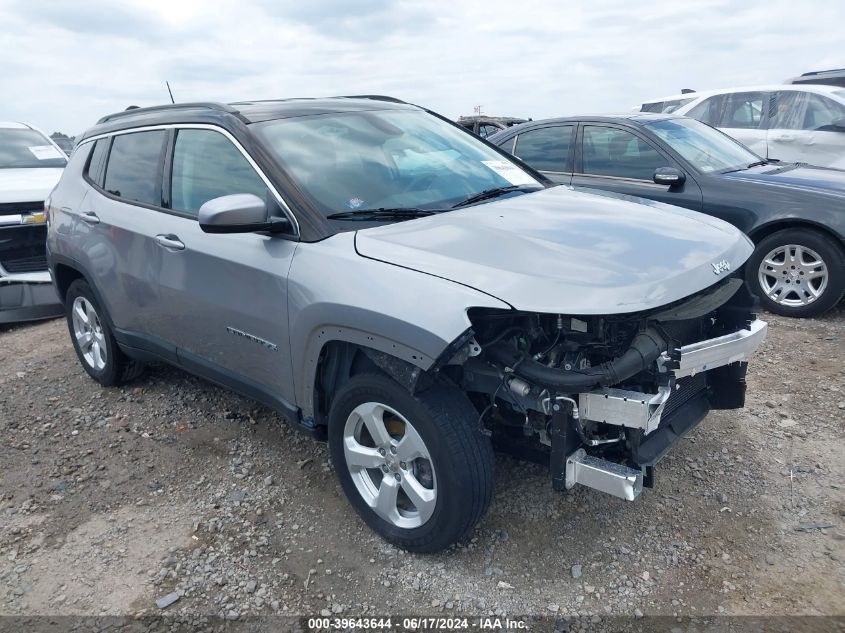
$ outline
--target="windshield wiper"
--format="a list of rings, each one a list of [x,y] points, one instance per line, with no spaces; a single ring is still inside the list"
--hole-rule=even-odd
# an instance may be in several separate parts
[[[519,191],[534,191],[542,188],[535,185],[511,185],[509,186],[498,187],[484,190],[465,199],[452,206],[452,208],[457,208],[465,206],[488,199],[495,198],[510,192]]]
[[[744,166],[740,166],[719,171],[718,173],[724,174],[729,173],[733,173],[742,171],[758,166],[768,165],[771,161],[761,159],[761,160],[753,162]]]
[[[394,208],[385,208],[365,209],[355,210],[333,213],[326,216],[328,219],[345,220],[359,220],[364,221],[369,220],[424,217],[431,215],[440,211],[409,207],[396,207]]]

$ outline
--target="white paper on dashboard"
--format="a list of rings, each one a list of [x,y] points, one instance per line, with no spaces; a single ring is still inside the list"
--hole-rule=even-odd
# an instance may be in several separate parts
[[[41,146],[34,146],[28,147],[29,151],[39,160],[46,160],[50,159],[63,158],[64,156],[60,150],[51,145],[43,145]]]
[[[540,185],[537,181],[527,173],[515,165],[505,160],[490,160],[481,162],[490,169],[513,185]]]

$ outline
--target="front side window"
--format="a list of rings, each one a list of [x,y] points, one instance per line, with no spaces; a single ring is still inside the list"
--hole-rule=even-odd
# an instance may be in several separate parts
[[[387,208],[409,208],[438,209],[450,206],[478,193],[496,188],[522,185],[540,187],[540,183],[527,172],[478,139],[423,111],[402,109],[346,112],[297,117],[257,123],[251,126],[279,163],[320,212],[326,215],[343,212]]]
[[[119,134],[114,137],[106,168],[104,188],[111,194],[127,200],[157,206],[161,206],[160,161],[166,134],[164,130],[153,131]]]
[[[725,101],[726,95],[717,95],[708,98],[703,101],[689,110],[686,115],[702,122],[715,127],[719,125],[722,113],[722,107]]]
[[[775,94],[775,113],[771,128],[776,129],[786,129],[812,131],[819,131],[832,130],[838,125],[842,125],[845,120],[845,107],[833,100],[823,96],[812,93],[796,91],[781,91]]]
[[[555,172],[571,172],[570,151],[573,135],[574,125],[539,128],[520,133],[516,140],[514,154],[537,170]]]
[[[761,159],[745,147],[724,133],[698,121],[685,118],[677,118],[651,122],[645,124],[657,137],[700,171],[704,173],[742,169]]]
[[[171,183],[171,209],[196,215],[200,207],[209,200],[226,195],[249,193],[266,200],[267,187],[240,151],[222,134],[212,130],[196,129],[182,129],[177,132],[173,155]]]
[[[735,129],[759,129],[763,127],[764,121],[764,105],[769,93],[759,92],[747,92],[745,93],[734,93],[726,95],[722,116],[717,127]]]
[[[53,145],[47,138],[37,131],[29,128],[0,128],[0,169],[65,167],[67,163],[67,158],[64,153]]]
[[[517,137],[512,137],[498,143],[498,147],[504,151],[512,154],[515,141]]]
[[[627,131],[615,128],[587,125],[584,129],[582,153],[583,173],[588,174],[646,180],[652,180],[656,168],[668,166],[668,161],[655,149],[644,140]]]

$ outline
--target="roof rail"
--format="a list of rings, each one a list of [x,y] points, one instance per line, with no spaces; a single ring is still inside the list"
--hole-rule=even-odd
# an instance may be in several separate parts
[[[845,72],[845,68],[841,68],[839,69],[831,69],[819,71],[814,71],[802,73],[801,77],[807,76],[811,76],[818,75],[826,73],[841,72]]]
[[[186,109],[207,109],[234,114],[240,114],[237,109],[229,105],[216,102],[186,102],[188,103],[169,104],[139,108],[133,108],[104,116],[97,121],[97,125],[118,119],[123,117],[162,111]]]
[[[407,102],[397,98],[389,96],[383,95],[341,95],[335,98],[363,99],[375,100],[403,104],[407,104]]]

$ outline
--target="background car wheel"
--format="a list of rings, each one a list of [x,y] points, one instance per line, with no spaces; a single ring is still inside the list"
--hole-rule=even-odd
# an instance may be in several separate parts
[[[135,378],[143,372],[143,364],[128,357],[120,350],[113,336],[104,311],[96,300],[90,287],[86,281],[79,279],[70,284],[65,300],[67,322],[73,346],[84,369],[95,380],[106,387],[123,383]]]
[[[759,298],[764,308],[777,314],[796,317],[810,317],[820,315],[837,304],[845,291],[845,256],[840,246],[825,235],[810,229],[785,229],[777,232],[761,240],[746,266],[746,279],[750,288]]]
[[[462,539],[484,514],[492,498],[493,484],[493,453],[489,439],[479,432],[477,413],[463,393],[453,386],[436,385],[417,395],[412,395],[390,378],[376,374],[360,374],[350,379],[334,397],[329,416],[329,445],[332,462],[347,498],[366,523],[386,540],[406,550],[417,552],[437,552]]]

